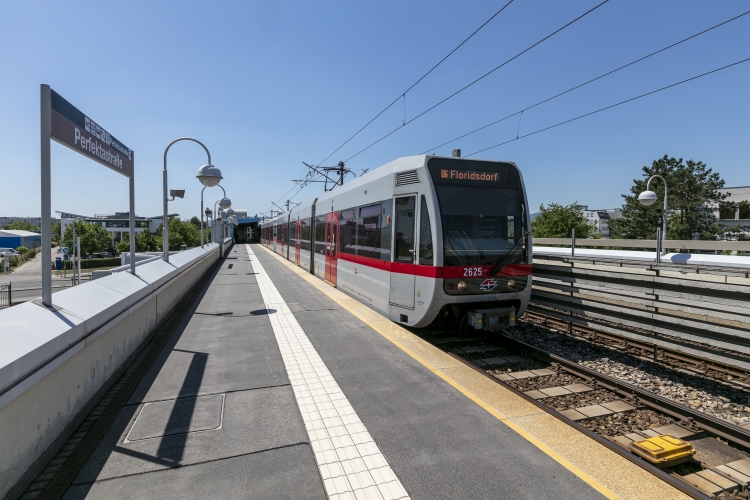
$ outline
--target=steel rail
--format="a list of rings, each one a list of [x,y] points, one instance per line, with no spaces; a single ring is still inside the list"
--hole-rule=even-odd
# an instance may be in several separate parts
[[[750,449],[750,431],[698,411],[630,384],[618,380],[558,356],[502,334],[503,339],[518,349],[528,350],[532,356],[541,361],[548,363],[555,363],[567,371],[578,376],[594,380],[601,386],[626,397],[634,397],[648,406],[680,420],[691,422],[709,432],[746,448]]]
[[[695,488],[634,455],[623,448],[602,436],[588,429],[577,422],[566,417],[555,410],[532,398],[518,389],[495,378],[479,367],[458,355],[446,351],[446,353],[483,376],[508,390],[551,415],[627,460],[659,478],[694,499],[709,500],[707,496]],[[520,344],[533,350],[539,350],[503,335],[503,340],[509,340]],[[589,377],[582,377],[588,380]]]
[[[592,335],[617,342],[633,347],[647,351],[652,351],[654,346],[650,343],[632,338],[617,335],[613,333],[601,331],[589,326],[583,326],[541,313],[537,310],[533,311],[526,310],[526,314],[533,319],[542,320],[556,325],[560,327],[570,328],[573,332],[578,331],[585,334]],[[675,350],[667,347],[659,346],[658,348],[661,355],[698,366],[704,365],[709,368],[736,377],[746,383],[750,383],[750,374],[733,365],[710,359],[693,354]]]

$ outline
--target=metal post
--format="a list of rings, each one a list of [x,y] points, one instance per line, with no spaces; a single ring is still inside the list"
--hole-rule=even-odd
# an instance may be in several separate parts
[[[73,274],[72,272],[72,277],[73,287],[76,283],[76,233],[75,229],[76,229],[75,223],[77,219],[73,219],[72,234],[72,268]]]
[[[650,183],[653,178],[657,178],[661,179],[664,184],[665,191],[664,196],[664,200],[662,217],[662,221],[661,240],[666,240],[667,228],[668,192],[668,188],[667,183],[664,177],[657,174],[658,175],[653,175],[648,179],[646,188],[648,191],[650,187]],[[662,247],[663,254],[666,254],[666,249]]]
[[[81,254],[80,241],[80,237],[78,237],[77,240],[77,254],[78,258],[77,275],[77,285],[81,285]]]
[[[135,254],[136,249],[135,232],[135,213],[134,190],[134,176],[129,178],[129,186],[130,194],[129,192],[130,201],[129,199],[130,207],[129,221],[130,229],[130,271],[132,275],[136,275]]]
[[[167,186],[166,150],[165,152],[163,176],[163,260],[168,263],[169,261],[169,249],[168,226],[168,209]]]
[[[40,117],[41,129],[40,133],[41,171],[41,242],[42,302],[45,307],[52,307],[51,254],[51,145],[51,90],[49,85],[42,84],[40,88],[40,106],[41,110]]]
[[[661,228],[657,228],[656,254],[656,260],[657,264],[661,264],[661,258],[662,242],[661,237],[662,239],[662,232]]]
[[[200,239],[201,243],[201,248],[205,247],[204,246],[204,222],[203,205],[204,207],[203,198],[203,194],[206,188],[206,186],[204,186],[201,192],[201,229],[200,227],[201,237]]]
[[[571,257],[574,257],[575,255],[575,244],[576,240],[575,229],[574,227],[572,230],[572,235],[571,244],[572,242],[571,249]]]

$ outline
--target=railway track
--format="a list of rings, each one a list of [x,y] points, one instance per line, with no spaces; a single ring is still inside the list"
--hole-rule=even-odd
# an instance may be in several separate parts
[[[454,331],[414,331],[421,337],[439,347],[499,384],[516,393],[673,485],[694,498],[750,498],[750,431],[639,387],[622,381],[503,334],[476,332],[470,336],[459,335]],[[689,443],[696,451],[692,459],[658,468],[630,451],[631,443],[667,434]],[[703,366],[698,359],[677,359],[693,366]],[[632,346],[640,350],[651,346]]]
[[[608,332],[604,332],[591,327],[580,325],[534,311],[526,311],[525,316],[531,319],[552,325],[561,330],[567,330],[572,334],[582,335],[587,340],[611,347],[613,345],[628,349],[635,349],[641,351],[644,356],[652,355],[653,361],[662,361],[676,366],[680,369],[699,374],[705,374],[709,369],[718,373],[713,376],[719,379],[719,375],[723,375],[723,380],[731,382],[744,388],[750,388],[750,374],[737,367],[704,357],[663,347],[655,347],[654,344]]]

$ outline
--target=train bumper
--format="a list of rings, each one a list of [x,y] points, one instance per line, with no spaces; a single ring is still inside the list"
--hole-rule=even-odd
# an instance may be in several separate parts
[[[507,307],[503,308],[486,309],[471,311],[468,314],[468,322],[470,326],[477,330],[483,330],[498,331],[503,328],[515,326],[515,321],[516,309],[513,307]]]

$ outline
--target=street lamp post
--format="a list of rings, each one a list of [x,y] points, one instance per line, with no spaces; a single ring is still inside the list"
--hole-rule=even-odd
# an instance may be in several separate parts
[[[226,210],[226,218],[227,222],[225,230],[224,237],[225,238],[229,237],[229,225],[233,219],[235,211],[231,208],[230,208]]]
[[[188,137],[183,137],[174,140],[169,144],[165,150],[164,157],[163,182],[163,259],[165,262],[169,262],[169,254],[168,219],[168,188],[167,159],[167,154],[172,145],[180,141],[187,140],[195,142],[203,147],[207,154],[209,164],[201,168],[209,167],[216,168],[211,165],[211,160],[210,153],[206,147],[198,140]],[[203,181],[199,175],[199,179],[203,182]]]
[[[653,175],[648,180],[646,190],[639,195],[638,199],[641,204],[645,206],[649,206],[655,203],[658,198],[657,194],[649,189],[651,181],[655,178],[661,179],[664,184],[665,191],[664,196],[664,202],[662,216],[662,226],[661,237],[662,241],[667,239],[666,233],[667,225],[667,203],[668,189],[666,180],[660,175]],[[662,247],[662,255],[666,254],[666,249]]]
[[[226,193],[222,186],[219,185],[219,187],[222,187],[222,191],[224,191],[224,197],[221,198],[215,202],[215,211],[216,209],[216,205],[220,206],[223,210],[231,206],[231,200],[226,197]],[[207,217],[209,216],[208,215],[211,211],[207,207],[206,212]],[[201,204],[202,210],[203,208],[203,202],[202,200]],[[203,222],[202,220],[202,224],[203,226]]]
[[[201,246],[203,249],[204,243],[204,230],[203,207],[203,193],[206,187],[213,187],[218,185],[222,190],[226,198],[226,193],[223,187],[219,183],[223,178],[219,169],[211,164],[200,167],[196,176],[204,186],[201,192]]]
[[[219,213],[217,209],[217,206],[222,208],[224,210],[231,210],[231,200],[225,197],[220,199],[215,202],[214,214],[215,220],[219,220]],[[215,236],[213,229],[212,230],[212,235]]]

